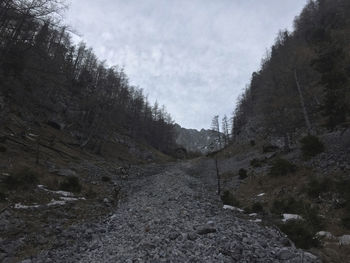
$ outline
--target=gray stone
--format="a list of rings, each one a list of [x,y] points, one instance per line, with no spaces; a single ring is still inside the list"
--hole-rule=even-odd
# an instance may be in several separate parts
[[[292,258],[296,257],[296,254],[286,249],[282,249],[282,250],[277,253],[279,254],[277,254],[279,259],[284,260],[292,259]]]
[[[189,233],[187,236],[188,239],[192,241],[196,240],[198,236],[197,235],[196,233]]]
[[[211,233],[215,233],[216,231],[216,229],[214,228],[204,227],[202,228],[201,228],[197,230],[197,234],[202,235],[210,234]]]
[[[176,232],[173,232],[169,234],[169,238],[170,240],[174,240],[178,238],[180,235],[180,234]]]

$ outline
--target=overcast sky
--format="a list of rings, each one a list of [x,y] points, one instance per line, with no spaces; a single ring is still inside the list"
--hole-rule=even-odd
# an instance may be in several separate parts
[[[238,96],[249,82],[252,72],[259,69],[261,59],[272,44],[280,29],[292,29],[294,17],[299,14],[307,0],[71,0],[70,8],[66,15],[68,23],[80,34],[87,45],[92,47],[99,58],[107,61],[108,65],[118,65],[124,67],[132,85],[142,88],[152,103],[157,99],[160,104],[164,104],[177,123],[186,128],[209,128],[213,116],[217,114],[231,116]]]

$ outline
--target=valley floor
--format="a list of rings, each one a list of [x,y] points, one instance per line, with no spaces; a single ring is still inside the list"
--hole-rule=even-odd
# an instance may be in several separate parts
[[[147,175],[141,176],[131,175],[127,183],[128,195],[112,212],[97,223],[75,224],[57,235],[57,245],[41,252],[24,262],[318,262],[317,258],[310,254],[294,247],[288,239],[276,229],[260,225],[245,219],[239,218],[236,211],[224,209],[216,193],[216,181],[212,172],[208,172],[212,167],[210,161],[196,160],[188,162],[180,162],[154,167]]]

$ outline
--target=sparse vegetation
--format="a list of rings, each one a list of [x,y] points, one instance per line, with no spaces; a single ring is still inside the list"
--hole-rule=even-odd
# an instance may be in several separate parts
[[[349,216],[342,218],[342,224],[346,229],[350,230],[350,216]]]
[[[27,168],[23,168],[16,173],[12,175],[6,176],[2,183],[9,190],[13,190],[20,189],[27,190],[37,185],[39,181],[35,173],[31,170]]]
[[[0,145],[0,152],[6,152],[7,150],[8,149],[4,146]]]
[[[334,183],[332,179],[325,177],[327,178],[318,179],[314,177],[312,177],[307,185],[306,189],[307,193],[310,197],[315,198],[319,197],[320,195],[331,191],[334,187]]]
[[[250,161],[250,165],[255,168],[258,168],[263,166],[265,162],[264,160],[260,160],[255,158]]]
[[[251,207],[250,211],[254,213],[263,213],[264,211],[263,205],[259,202],[255,202]]]
[[[110,182],[111,180],[112,179],[108,176],[102,176],[101,180],[104,182]]]
[[[324,144],[322,143],[318,137],[312,135],[308,135],[300,140],[300,141],[302,145],[301,149],[303,154],[304,158],[309,159],[321,153],[325,150]]]
[[[239,168],[238,176],[239,174],[239,179],[242,180],[246,178],[247,178],[248,174],[247,176],[247,171],[245,169],[241,168],[240,170]]]
[[[65,178],[63,182],[60,183],[60,190],[71,192],[75,192],[78,193],[81,191],[82,187],[80,183],[79,178],[75,176],[69,176]]]
[[[273,162],[269,172],[269,175],[274,176],[284,176],[288,174],[296,172],[297,167],[293,164],[287,160],[279,158]]]
[[[279,147],[272,145],[264,145],[263,148],[263,153],[275,152],[279,150]]]
[[[226,190],[221,197],[221,199],[224,205],[230,205],[235,207],[239,207],[240,205],[239,201],[238,201],[230,191]]]
[[[7,195],[5,193],[1,192],[0,193],[0,202],[2,202],[6,201]]]
[[[305,208],[304,205],[305,204],[301,201],[297,201],[294,197],[291,197],[287,198],[275,200],[274,201],[271,208],[271,212],[275,214],[291,213],[296,214],[302,214]]]
[[[309,224],[307,222],[300,220],[291,220],[279,226],[282,232],[283,232],[288,235],[289,238],[294,242],[297,247],[305,249],[308,249],[312,247],[318,247],[320,244],[319,240],[315,237],[315,232],[311,229]]]

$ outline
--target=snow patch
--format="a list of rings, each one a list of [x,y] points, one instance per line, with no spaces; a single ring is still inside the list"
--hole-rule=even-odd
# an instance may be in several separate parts
[[[61,201],[52,199],[50,203],[47,204],[47,206],[64,205],[66,204],[66,201]]]
[[[257,197],[261,197],[265,195],[265,193],[261,193],[257,195]]]
[[[18,203],[14,205],[14,208],[17,209],[25,209],[38,208],[41,206],[39,205],[33,205],[29,206],[20,204],[22,203]]]
[[[38,189],[39,188],[47,192],[48,192],[60,195],[67,197],[73,197],[74,195],[73,193],[65,191],[56,191],[48,190],[47,187],[46,189],[44,185],[38,185]]]
[[[224,205],[223,208],[223,209],[227,209],[240,212],[244,212],[244,210],[239,208],[228,205]]]
[[[283,218],[282,221],[285,222],[291,220],[303,220],[303,219],[300,215],[292,214],[283,214]]]
[[[337,239],[339,239],[339,244],[342,245],[350,245],[350,235],[345,235],[341,236]]]
[[[252,213],[248,215],[251,217],[255,217],[259,214],[255,213]]]
[[[318,237],[330,239],[334,239],[336,237],[329,232],[325,231],[320,231],[316,233],[317,238]]]

